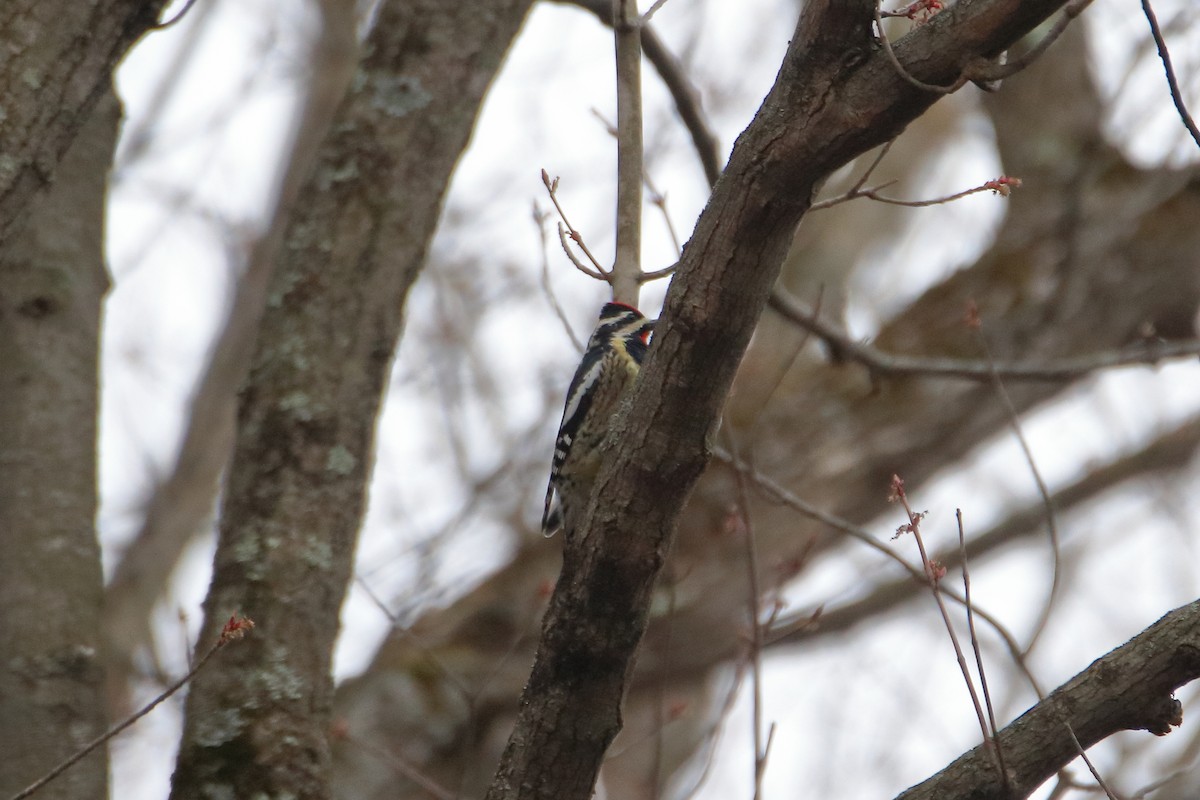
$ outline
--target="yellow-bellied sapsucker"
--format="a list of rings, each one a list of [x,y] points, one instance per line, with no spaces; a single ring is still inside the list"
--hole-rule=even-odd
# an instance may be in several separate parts
[[[604,306],[567,393],[562,421],[557,435],[542,519],[542,532],[548,538],[561,528],[574,526],[587,501],[600,463],[600,447],[622,398],[633,386],[648,347],[648,338],[655,322],[626,304],[612,302]]]

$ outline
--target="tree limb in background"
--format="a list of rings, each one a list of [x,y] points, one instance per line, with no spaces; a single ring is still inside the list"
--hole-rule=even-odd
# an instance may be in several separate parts
[[[621,726],[619,707],[631,672],[633,655],[647,624],[651,589],[668,551],[680,510],[708,460],[706,438],[714,428],[739,361],[770,292],[794,230],[821,180],[854,156],[888,140],[934,101],[905,82],[873,45],[871,3],[811,2],[805,7],[777,81],[750,127],[743,133],[685,252],[668,294],[663,320],[615,448],[602,466],[584,526],[565,543],[563,570],[546,614],[538,654],[488,799],[590,797],[605,751]],[[903,60],[920,60],[928,79],[952,80],[970,59],[1005,49],[1062,5],[1054,0],[994,0],[960,8],[955,15],[940,15],[902,39],[895,48]]]
[[[107,178],[119,129],[120,107],[106,75],[102,82],[106,95],[92,109],[62,160],[57,182],[32,200],[25,224],[13,237],[0,235],[0,464],[0,778],[0,797],[6,797],[43,775],[106,728],[99,624],[103,583],[96,532],[100,330],[103,298],[110,284],[103,253]],[[93,800],[107,795],[107,753],[96,753],[57,784],[55,797],[65,800]]]
[[[701,108],[698,91],[688,78],[682,66],[650,26],[644,16],[641,26],[642,49],[646,57],[654,67],[670,94],[681,119],[692,138],[694,147],[708,183],[713,186],[720,176],[722,166],[719,142]],[[612,18],[611,0],[556,0],[567,5],[574,5],[591,12],[604,24],[611,26]]]
[[[373,457],[376,423],[409,290],[423,266],[449,179],[475,125],[480,104],[530,6],[531,0],[480,0],[448,4],[437,0],[383,4],[365,44],[354,87],[344,100],[291,216],[271,285],[248,380],[240,396],[237,440],[226,486],[213,578],[205,605],[204,631],[210,636],[232,607],[256,619],[258,634],[196,679],[191,688],[171,796],[175,800],[213,797],[289,796],[301,800],[326,800],[330,795],[331,662],[341,606],[350,575]]]
[[[991,768],[991,758],[982,745],[965,754],[940,773],[901,794],[896,800],[934,800],[950,797],[970,797],[974,800],[1011,800],[1027,796],[1078,755],[1076,740],[1085,749],[1119,731],[1145,730],[1161,736],[1182,723],[1182,709],[1172,692],[1200,676],[1200,600],[1171,612],[1130,641],[1095,662],[1001,731],[999,735],[1008,770],[1010,793]]]
[[[1167,337],[1189,338],[1197,301],[1194,257],[1200,237],[1191,221],[1200,215],[1200,193],[1193,168],[1142,171],[1096,142],[1102,103],[1092,90],[1081,26],[1071,26],[1043,58],[985,99],[994,110],[1005,171],[1021,174],[1037,190],[1014,194],[995,239],[978,260],[928,288],[902,310],[881,309],[888,316],[874,343],[889,352],[977,358],[977,348],[962,323],[962,310],[972,298],[988,316],[1004,320],[994,347],[1003,358],[1053,359],[1120,347],[1143,338],[1151,326]],[[900,462],[913,489],[968,458],[1008,423],[988,389],[970,381],[899,379],[873,384],[860,369],[809,358],[797,359],[765,407],[758,399],[777,382],[763,377],[762,363],[782,350],[789,361],[801,336],[777,315],[763,315],[726,409],[725,424],[736,425],[757,468],[800,497],[821,497],[822,507],[858,526],[868,526],[884,506],[885,483]],[[502,674],[490,679],[473,716],[453,713],[442,700],[454,690],[429,679],[428,660],[398,633],[389,637],[366,672],[339,692],[339,706],[356,733],[406,753],[444,785],[460,784],[465,795],[481,796],[485,788],[462,777],[498,761],[527,673],[514,667],[533,658],[536,631],[523,604],[539,603],[558,572],[558,550],[528,545],[483,584],[444,608],[427,609],[417,623],[429,648],[469,684],[478,687],[498,656],[485,633],[499,623],[521,639]],[[675,772],[720,723],[712,682],[745,633],[743,572],[727,568],[741,553],[740,541],[721,532],[735,498],[733,469],[714,462],[687,504],[669,563],[672,604],[660,589],[623,714],[624,730],[605,763],[603,783],[631,800],[654,798],[652,785],[642,795],[627,789],[653,765],[633,763],[646,737],[660,735],[648,704],[665,695],[670,707],[685,709],[666,726],[663,774]],[[753,494],[751,500],[768,589],[793,576],[797,555],[852,545],[786,506]],[[374,799],[424,796],[368,762],[351,758],[339,762],[342,795]],[[1075,384],[1063,381],[1013,384],[1013,400],[1021,412],[1063,397]],[[858,221],[837,240],[852,243],[880,223]],[[527,531],[523,515],[506,513],[496,519],[514,532]],[[1048,135],[1069,143],[1049,159],[1038,144]],[[800,231],[823,227],[836,209],[806,220]],[[829,253],[809,254],[800,267],[809,274]],[[902,157],[912,125],[889,153],[889,160]],[[393,701],[400,690],[422,700],[414,706]],[[942,137],[919,133],[937,147]],[[1086,213],[1070,212],[1086,202]]]
[[[1159,437],[1145,448],[1097,469],[1053,494],[1052,500],[1059,513],[1065,513],[1091,502],[1131,481],[1146,479],[1159,474],[1179,471],[1186,468],[1200,447],[1200,418],[1193,418]],[[903,603],[918,597],[924,591],[921,584],[907,576],[875,586],[863,599],[822,611],[814,624],[809,612],[781,619],[771,633],[771,646],[795,644],[826,635],[842,632],[898,607]],[[1043,503],[1036,502],[1018,511],[994,527],[967,540],[965,550],[966,556],[974,562],[1037,534],[1045,516]],[[950,571],[963,564],[959,547],[952,547],[932,557]]]
[[[237,391],[246,374],[267,297],[267,288],[283,238],[284,227],[311,172],[319,146],[348,87],[358,60],[354,0],[321,0],[321,14],[302,109],[297,116],[283,178],[271,219],[251,250],[228,315],[192,397],[185,432],[172,473],[156,488],[147,505],[142,525],[118,563],[106,591],[105,620],[110,698],[125,698],[133,653],[150,641],[150,615],[185,547],[206,525],[215,507],[220,477],[232,453]]]
[[[775,289],[768,302],[769,307],[824,341],[837,359],[857,362],[866,367],[874,378],[907,376],[956,378],[989,382],[996,376],[1016,381],[1067,381],[1107,369],[1140,365],[1156,366],[1164,360],[1200,356],[1200,340],[1169,341],[1150,340],[1120,349],[1067,358],[1025,362],[992,363],[982,360],[925,357],[886,353],[852,338],[834,324],[827,322],[781,289]]]

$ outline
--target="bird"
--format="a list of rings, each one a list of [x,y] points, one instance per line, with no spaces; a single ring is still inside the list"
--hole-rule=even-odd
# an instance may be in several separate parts
[[[650,335],[655,323],[632,306],[618,301],[604,304],[567,392],[562,419],[556,438],[542,517],[542,534],[548,538],[564,527],[569,535],[578,521],[577,516],[586,506],[600,463],[600,447],[624,398],[633,387],[648,349]]]

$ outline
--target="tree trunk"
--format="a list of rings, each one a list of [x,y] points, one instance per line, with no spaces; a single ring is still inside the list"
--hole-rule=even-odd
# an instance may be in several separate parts
[[[239,410],[237,441],[227,486],[213,580],[206,603],[202,642],[211,641],[232,613],[245,613],[257,623],[256,631],[197,678],[189,695],[184,733],[171,798],[288,796],[300,799],[329,797],[331,658],[372,463],[375,423],[400,329],[405,298],[424,261],[449,178],[473,128],[482,99],[526,13],[531,0],[448,4],[428,0],[415,3],[385,2],[366,45],[357,83],[345,100],[290,223]]]
[[[62,161],[53,187],[31,204],[19,235],[0,250],[0,610],[0,796],[10,796],[42,776],[104,730],[105,717],[99,629],[102,601],[100,553],[94,527],[97,502],[96,448],[101,304],[109,284],[103,245],[107,176],[115,145],[121,108],[110,91],[99,102]],[[67,800],[93,800],[107,796],[107,753],[102,747],[41,792],[39,797]]]

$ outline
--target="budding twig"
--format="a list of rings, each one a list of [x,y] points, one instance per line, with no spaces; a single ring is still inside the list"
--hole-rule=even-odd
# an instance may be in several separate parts
[[[137,712],[94,739],[51,771],[10,798],[10,800],[23,800],[42,788],[99,747],[125,730],[146,715],[192,680],[217,652],[227,644],[240,639],[255,626],[250,618],[233,615],[224,626],[218,639],[187,673]]]

